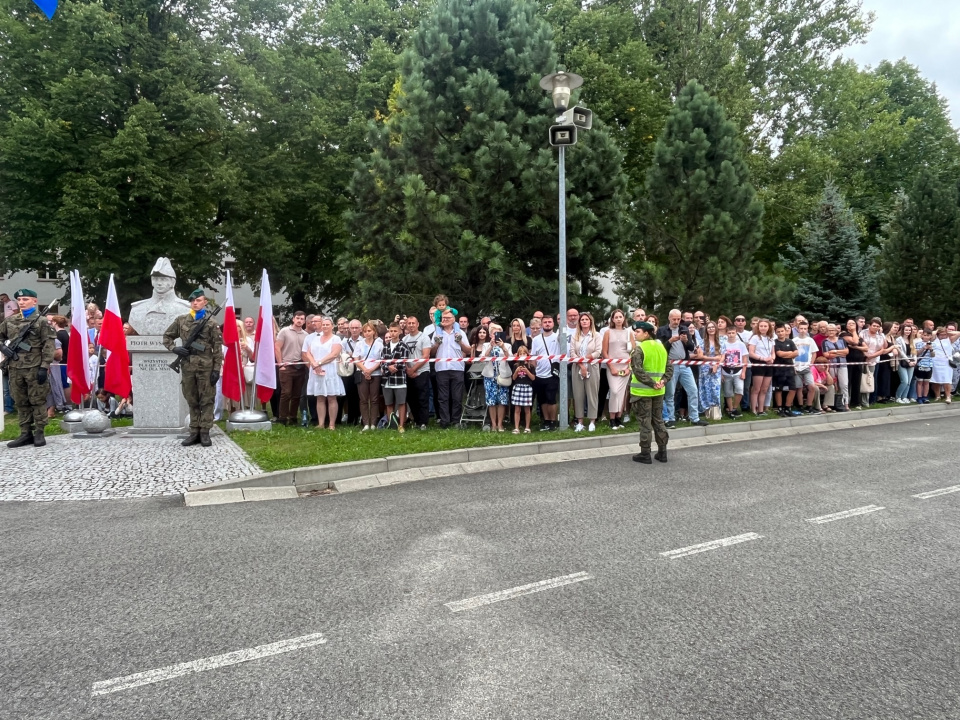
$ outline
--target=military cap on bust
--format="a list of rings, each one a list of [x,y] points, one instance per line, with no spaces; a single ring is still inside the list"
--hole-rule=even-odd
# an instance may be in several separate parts
[[[151,272],[151,275],[158,275],[172,278],[176,278],[176,274],[169,259],[165,257],[160,257],[156,262]]]
[[[656,329],[654,325],[648,322],[643,321],[639,321],[634,323],[634,330],[644,330],[651,333],[656,331]]]
[[[28,289],[19,289],[14,294],[14,299],[18,299],[21,297],[30,297],[35,299],[39,296],[37,294],[34,290]]]
[[[197,288],[188,296],[188,300],[192,301],[193,300],[199,297],[205,297],[205,291],[201,288]]]

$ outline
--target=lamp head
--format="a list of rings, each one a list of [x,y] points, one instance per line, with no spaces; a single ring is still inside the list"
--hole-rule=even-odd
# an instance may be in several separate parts
[[[583,78],[573,73],[562,71],[542,77],[539,85],[545,90],[551,93],[554,106],[558,112],[565,112],[568,108],[570,104],[571,94],[572,90],[580,87],[583,83]]]

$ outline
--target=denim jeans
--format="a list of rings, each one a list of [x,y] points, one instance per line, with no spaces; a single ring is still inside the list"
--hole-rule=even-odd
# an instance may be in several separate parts
[[[896,392],[896,399],[905,399],[909,397],[911,386],[911,380],[913,379],[914,367],[906,367],[902,364],[900,364],[898,371],[900,382]]]
[[[665,421],[675,421],[675,414],[674,399],[677,383],[683,387],[688,397],[688,413],[690,421],[696,423],[699,419],[699,398],[697,385],[691,366],[676,365],[673,376],[666,386],[665,393],[663,416]]]
[[[3,401],[3,408],[5,413],[10,413],[14,412],[15,406],[12,397],[10,393],[8,375],[7,371],[4,369],[2,379]]]

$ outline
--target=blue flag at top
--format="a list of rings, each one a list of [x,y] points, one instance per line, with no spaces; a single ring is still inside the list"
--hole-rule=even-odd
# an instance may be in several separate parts
[[[41,9],[48,19],[52,19],[58,7],[58,0],[34,0],[35,4]]]

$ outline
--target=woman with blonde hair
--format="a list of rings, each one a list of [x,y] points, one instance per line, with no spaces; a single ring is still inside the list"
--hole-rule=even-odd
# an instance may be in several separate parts
[[[603,337],[602,352],[603,359],[610,360],[606,369],[609,388],[608,414],[611,429],[619,429],[623,427],[621,417],[630,379],[630,356],[636,342],[632,329],[626,327],[625,314],[621,309],[617,308],[612,311],[608,324],[609,328]]]
[[[356,367],[361,372],[358,384],[362,422],[362,431],[372,430],[377,428],[381,376],[380,359],[384,342],[379,338],[376,326],[369,321],[361,327],[361,338],[356,345],[352,356]]]
[[[773,377],[773,364],[775,356],[773,323],[769,319],[759,318],[756,324],[756,330],[750,337],[747,344],[752,371],[752,386],[750,390],[750,401],[751,411],[756,416],[766,416],[765,406],[768,390],[770,389]]]
[[[584,416],[588,421],[588,432],[596,431],[595,422],[598,415],[598,397],[601,367],[590,362],[574,363],[571,375],[576,423],[574,428],[575,432],[582,432],[584,428]],[[584,359],[591,361],[601,358],[603,343],[596,329],[592,315],[588,312],[584,312],[579,315],[577,328],[572,337],[569,354],[572,359]]]
[[[520,345],[524,345],[529,349],[530,345],[526,327],[524,321],[519,318],[514,318],[510,323],[510,329],[508,333],[506,342],[510,347],[511,355],[515,355]]]

